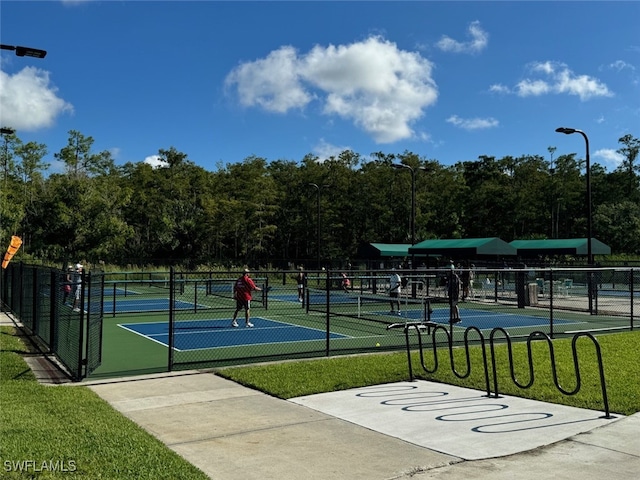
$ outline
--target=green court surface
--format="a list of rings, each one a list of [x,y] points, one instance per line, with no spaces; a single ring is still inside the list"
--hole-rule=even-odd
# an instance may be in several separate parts
[[[331,301],[328,315],[326,305],[316,303],[309,313],[298,300],[295,286],[275,286],[264,299],[260,295],[252,304],[253,328],[244,327],[243,311],[239,313],[237,329],[230,326],[236,302],[225,292],[213,292],[200,285],[187,285],[175,294],[174,329],[172,359],[175,369],[200,368],[285,359],[406,349],[403,329],[386,329],[389,324],[427,320],[449,327],[455,343],[461,342],[466,328],[475,326],[488,339],[492,328],[505,328],[514,338],[526,336],[533,331],[551,332],[549,310],[544,308],[521,308],[511,305],[476,301],[459,303],[461,323],[449,326],[449,306],[442,298],[429,301],[430,314],[423,300],[411,302],[404,298],[401,304],[401,315],[391,315],[387,296],[378,296],[376,301],[340,300]],[[119,307],[104,316],[102,363],[89,378],[99,378],[167,371],[169,362],[169,311],[138,308],[127,310]],[[586,312],[566,310],[553,310],[553,334],[571,331],[590,330],[628,325],[629,319],[621,316],[590,315]],[[126,296],[117,294],[116,307],[121,301],[152,302],[163,300],[168,308],[169,289],[139,285]],[[105,305],[112,308],[111,298],[105,297]]]

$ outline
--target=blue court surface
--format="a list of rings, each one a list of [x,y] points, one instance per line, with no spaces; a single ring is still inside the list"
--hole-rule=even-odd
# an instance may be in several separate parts
[[[105,300],[103,306],[103,312],[108,313],[114,312],[114,301],[115,303],[115,313],[139,312],[168,311],[170,306],[169,299],[165,298],[158,299],[151,299],[113,300]],[[186,302],[179,300],[174,300],[174,308],[178,310],[192,310],[196,308],[195,304],[190,302]],[[198,305],[197,309],[205,309],[205,306]]]
[[[461,322],[455,325],[462,328],[474,326],[479,329],[509,328],[548,326],[550,322],[548,318],[520,314],[502,313],[475,309],[459,308]],[[450,317],[450,312],[449,308],[436,308],[430,316],[430,321],[438,323],[448,325]],[[401,312],[399,319],[424,320],[424,312],[421,310],[410,310]],[[554,325],[563,325],[576,323],[580,323],[573,320],[563,320],[554,318]],[[389,312],[379,312],[380,315],[389,315]]]
[[[326,339],[326,331],[256,317],[251,320],[255,327],[249,328],[244,326],[244,318],[238,319],[239,327],[231,327],[231,319],[182,321],[176,322],[174,341],[174,349],[180,351],[225,347],[280,343],[286,343]],[[169,327],[168,322],[139,323],[121,324],[119,326],[168,347],[169,334]],[[349,337],[331,332],[330,338],[335,339]]]

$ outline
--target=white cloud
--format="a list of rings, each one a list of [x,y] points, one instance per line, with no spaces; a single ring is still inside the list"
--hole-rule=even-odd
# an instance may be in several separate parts
[[[14,75],[10,75],[0,70],[0,125],[9,126],[18,130],[32,131],[52,126],[55,122],[56,117],[64,113],[73,113],[73,106],[57,96],[57,89],[49,83],[49,72],[33,67],[25,67]]]
[[[545,81],[541,80],[525,80],[518,83],[516,87],[517,94],[522,97],[531,96],[537,96],[542,95],[548,93],[552,90],[552,86]]]
[[[596,78],[586,75],[575,75],[565,64],[547,61],[548,62],[535,62],[529,66],[532,73],[537,74],[541,74],[543,78],[522,80],[516,85],[515,90],[516,94],[522,97],[535,96],[552,93],[557,94],[565,94],[578,96],[580,100],[585,101],[595,97],[610,97],[614,94],[609,90],[607,86]]]
[[[321,102],[323,113],[329,116],[335,115],[350,121],[369,134],[379,143],[388,143],[411,137],[414,133],[410,126],[424,114],[424,109],[436,102],[438,94],[437,87],[432,78],[432,64],[417,53],[400,50],[395,44],[378,37],[371,37],[363,41],[347,45],[316,46],[305,55],[299,55],[292,47],[286,46],[272,52],[265,58],[239,65],[227,77],[225,83],[228,88],[235,88],[241,104],[250,107],[260,107],[268,111],[283,113],[295,108],[302,109],[315,99]]]
[[[168,162],[164,161],[160,159],[159,155],[152,155],[147,157],[146,157],[144,161],[142,162],[152,166],[152,168],[162,168],[167,167],[169,166]]]
[[[339,146],[331,144],[327,142],[323,139],[321,139],[318,144],[314,146],[313,150],[315,155],[318,157],[318,161],[322,162],[332,157],[337,157],[343,152],[352,149],[348,146]]]
[[[259,106],[269,111],[283,113],[293,108],[302,108],[314,98],[306,92],[300,81],[299,62],[295,49],[287,45],[278,50],[271,52],[266,58],[243,64],[237,67],[227,76],[226,81],[227,86],[236,85],[240,103],[246,107]]]
[[[492,92],[496,93],[507,94],[511,93],[511,90],[507,86],[500,84],[494,84],[489,87],[489,91]]]
[[[499,125],[499,121],[491,117],[485,118],[475,118],[465,119],[461,118],[456,115],[453,115],[445,121],[466,130],[477,130],[497,127]]]
[[[605,165],[611,165],[615,168],[621,165],[625,157],[612,149],[601,149],[594,152],[593,157],[602,159]]]
[[[469,25],[468,30],[471,40],[467,42],[459,42],[445,35],[437,42],[436,46],[440,49],[446,52],[463,53],[477,53],[485,49],[488,44],[489,35],[481,27],[479,21],[474,21]]]
[[[621,60],[618,60],[608,65],[608,68],[619,71],[621,71],[625,69],[628,69],[632,71],[635,71],[635,67],[631,64],[628,63]]]

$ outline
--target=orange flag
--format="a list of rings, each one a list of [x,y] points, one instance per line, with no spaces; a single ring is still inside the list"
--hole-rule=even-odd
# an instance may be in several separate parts
[[[20,237],[16,236],[12,236],[10,244],[5,254],[4,259],[2,263],[2,269],[6,269],[7,266],[10,261],[18,250],[21,245],[22,245],[22,241]]]

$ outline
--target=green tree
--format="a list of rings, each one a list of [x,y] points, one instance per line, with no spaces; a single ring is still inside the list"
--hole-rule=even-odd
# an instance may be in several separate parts
[[[613,251],[622,252],[630,254],[640,254],[640,206],[636,202],[628,201],[624,201],[619,203],[606,203],[598,206],[594,212],[593,224],[595,232],[605,232],[606,243],[610,245]]]
[[[637,165],[636,163],[640,149],[640,139],[638,139],[629,134],[627,134],[617,140],[624,145],[616,151],[623,156],[623,159],[619,169],[627,173],[627,198],[634,201],[638,201],[639,197],[638,190],[638,176],[637,174],[640,170],[640,165]]]
[[[24,143],[18,142],[14,151],[16,156],[19,160],[15,168],[21,187],[14,192],[17,198],[13,202],[13,208],[15,213],[22,212],[20,220],[16,219],[20,224],[19,230],[25,242],[25,249],[31,246],[33,226],[31,220],[36,211],[35,205],[40,193],[44,187],[44,172],[49,168],[49,164],[43,161],[43,159],[47,153],[46,145],[33,142]]]

